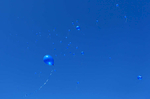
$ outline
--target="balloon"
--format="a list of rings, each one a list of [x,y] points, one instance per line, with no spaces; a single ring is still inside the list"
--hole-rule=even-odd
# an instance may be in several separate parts
[[[54,58],[53,60],[52,56],[48,55],[45,55],[43,59],[44,62],[48,65],[54,65]]]
[[[76,26],[76,29],[79,30],[80,30],[80,26]]]
[[[137,78],[138,80],[142,80],[142,76],[140,74]]]

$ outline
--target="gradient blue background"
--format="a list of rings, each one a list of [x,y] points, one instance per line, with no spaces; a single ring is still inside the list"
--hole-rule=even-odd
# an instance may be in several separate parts
[[[44,64],[43,59],[44,55],[49,54],[54,58],[56,71],[51,76],[48,83],[39,91],[25,98],[28,99],[150,99],[150,28],[150,1],[148,0],[70,0],[1,0],[0,3],[0,73],[0,99],[24,99],[25,94],[30,94],[39,88],[47,79],[53,67]],[[80,25],[82,31],[77,31],[72,25],[72,20],[74,23],[77,19],[80,22],[75,25]],[[70,48],[66,51],[67,43],[72,42]],[[142,75],[143,78],[140,82],[137,78],[138,75]],[[86,55],[81,55],[80,51],[84,51]],[[70,51],[75,53],[75,56],[69,53]],[[127,21],[123,16],[127,15]],[[51,39],[47,36],[51,33]],[[40,36],[35,34],[41,32]],[[118,2],[119,7],[115,7]],[[68,29],[71,29],[70,33],[68,33]],[[62,44],[58,43],[62,39]],[[77,45],[80,49],[75,49]],[[77,80],[81,83],[77,85]],[[98,24],[95,20],[99,20]],[[64,36],[68,36],[67,40]],[[51,42],[55,42],[54,46]],[[62,56],[65,52],[66,56]],[[52,30],[56,28],[55,32]],[[57,54],[57,57],[54,55]]]

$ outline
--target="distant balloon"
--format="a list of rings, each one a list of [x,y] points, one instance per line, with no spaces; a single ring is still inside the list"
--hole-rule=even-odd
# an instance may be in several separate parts
[[[72,54],[75,55],[75,53]]]
[[[77,81],[77,85],[78,84],[81,82]]]
[[[48,55],[45,55],[43,59],[44,62],[48,65],[54,65],[54,58],[53,60],[52,56]]]
[[[124,22],[127,22],[127,16],[124,16],[124,17],[126,21]]]
[[[72,25],[74,25],[74,22],[72,22]]]
[[[81,51],[81,55],[84,55],[84,53],[85,52]]]
[[[119,7],[119,4],[116,4],[116,7]]]
[[[127,16],[124,16],[124,18],[127,18]]]
[[[142,76],[140,74],[137,78],[138,80],[142,80]]]
[[[76,29],[79,30],[80,30],[80,26],[76,26]]]

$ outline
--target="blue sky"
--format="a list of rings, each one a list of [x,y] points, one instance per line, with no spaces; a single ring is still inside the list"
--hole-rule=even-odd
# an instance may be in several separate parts
[[[150,99],[150,74],[149,69],[150,61],[149,57],[150,43],[150,33],[149,35],[150,19],[149,8],[150,1],[146,0],[142,1],[130,0],[104,0],[75,0],[77,1],[66,0],[24,0],[3,0],[0,4],[0,23],[1,27],[0,32],[1,33],[0,40],[1,50],[0,61],[0,82],[1,86],[0,95],[0,99],[25,99],[25,93],[29,95],[26,99]],[[47,65],[43,61],[43,57],[48,54],[54,58],[54,67]],[[34,92],[42,86],[47,79],[50,79],[43,88],[36,92]],[[52,72],[52,75],[48,78],[53,68],[55,68],[57,72]],[[81,29],[80,31],[76,30],[75,26],[79,25]],[[137,78],[140,74],[143,78],[140,82]],[[81,51],[84,51],[84,55],[81,55]],[[118,8],[115,4],[119,4]],[[71,42],[70,47],[67,46]],[[76,84],[79,80],[80,84]],[[74,27],[72,24],[74,22]],[[78,20],[78,23],[75,21]],[[67,30],[70,29],[70,32]]]

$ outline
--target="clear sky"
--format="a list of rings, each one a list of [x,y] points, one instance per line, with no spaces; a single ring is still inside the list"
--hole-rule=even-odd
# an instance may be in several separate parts
[[[0,48],[0,83],[1,87],[0,94],[0,99],[150,99],[150,52],[150,10],[150,0],[73,0],[1,0],[0,3]],[[54,66],[46,65],[43,61],[43,57],[48,54],[52,56],[54,60]],[[79,31],[74,27],[78,25],[82,29]],[[137,79],[138,74],[142,76],[142,80]],[[80,55],[82,50],[85,55]],[[75,25],[71,25],[73,21]],[[120,6],[116,6],[117,3]],[[46,82],[47,78],[49,82]],[[44,86],[40,88],[43,84]]]

